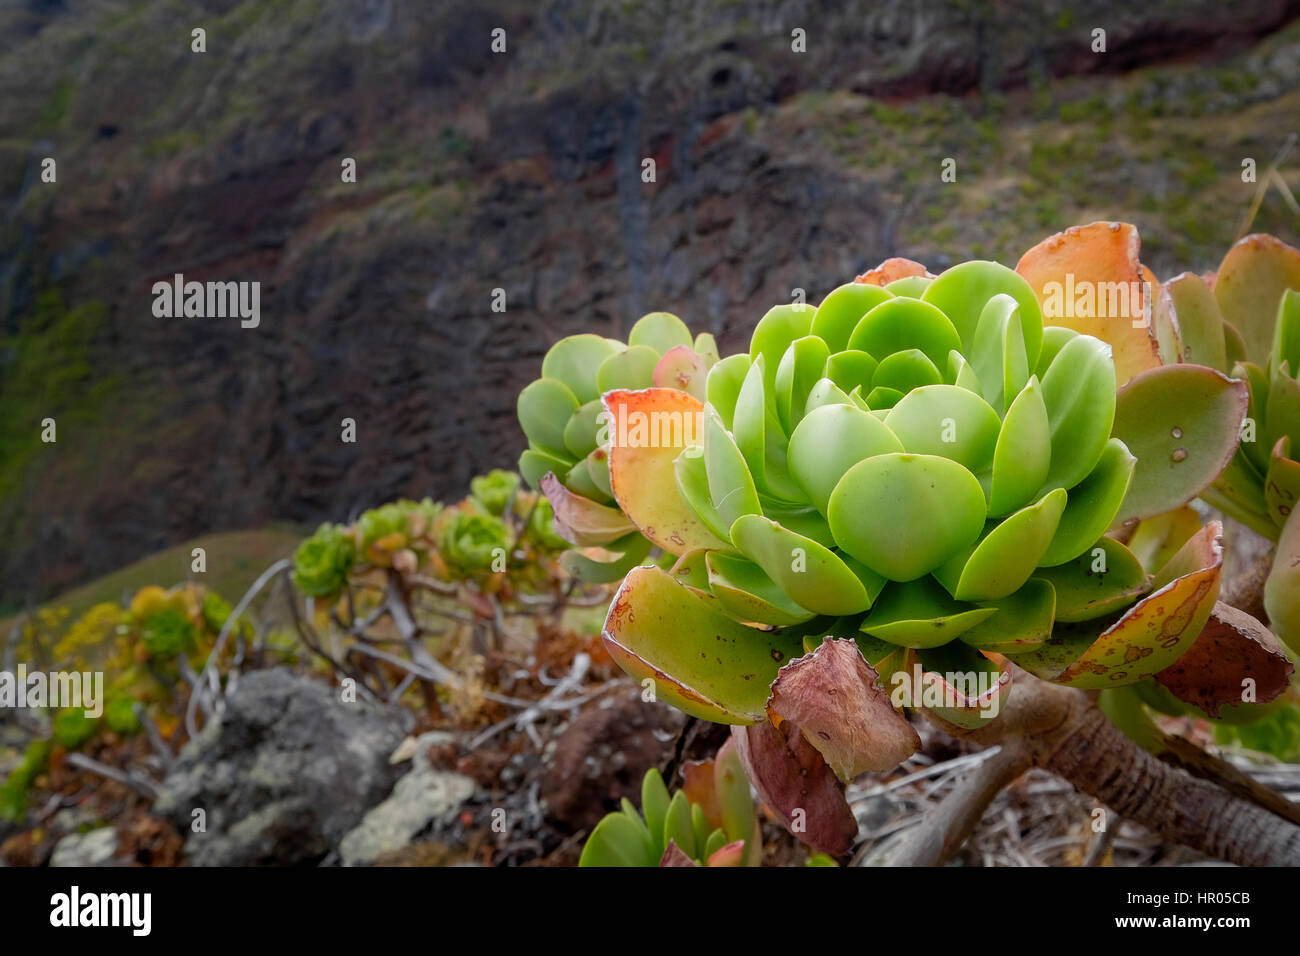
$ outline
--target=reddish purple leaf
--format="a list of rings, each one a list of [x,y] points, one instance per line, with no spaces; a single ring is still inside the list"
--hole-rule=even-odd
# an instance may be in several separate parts
[[[813,653],[787,663],[779,672],[766,708],[775,722],[786,721],[797,725],[841,780],[847,782],[865,772],[891,770],[919,748],[920,738],[905,718],[893,708],[888,693],[877,687],[878,673],[864,660],[856,642],[847,639],[826,639]]]
[[[779,729],[769,722],[745,726],[733,726],[732,733],[737,752],[748,776],[762,800],[797,838],[806,844],[835,857],[846,855],[856,839],[859,828],[845,799],[843,786],[818,751],[806,739],[796,725],[787,722]]]
[[[1155,678],[1180,700],[1197,706],[1212,717],[1218,717],[1222,706],[1243,703],[1244,679],[1253,679],[1256,704],[1274,700],[1287,690],[1294,667],[1271,632],[1250,615],[1219,601],[1214,607],[1208,622],[1189,650],[1173,665],[1156,674]]]

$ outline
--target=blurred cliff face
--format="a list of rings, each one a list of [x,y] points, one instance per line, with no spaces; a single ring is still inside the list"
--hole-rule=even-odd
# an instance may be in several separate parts
[[[0,603],[37,599],[197,533],[282,519],[317,521],[399,495],[461,495],[471,474],[512,463],[522,447],[513,402],[551,340],[580,328],[620,334],[644,311],[667,308],[736,349],[765,307],[803,291],[811,301],[884,257],[902,252],[938,267],[970,255],[1014,259],[1035,240],[1077,221],[1126,217],[1141,226],[1145,260],[1161,274],[1217,262],[1251,196],[1239,176],[1244,155],[1266,164],[1297,112],[1300,2],[1049,3],[1030,13],[1011,3],[795,3],[598,3],[207,0],[186,14],[165,1],[15,3],[0,14],[0,502]],[[245,328],[236,316],[155,316],[153,285],[181,274],[186,282],[259,283],[260,322]],[[1266,203],[1259,229],[1294,229]],[[44,418],[57,419],[57,442],[40,441]],[[940,163],[951,158],[958,181],[940,182]],[[1096,28],[1105,30],[1106,53],[1093,52]],[[357,441],[340,440],[351,418]]]

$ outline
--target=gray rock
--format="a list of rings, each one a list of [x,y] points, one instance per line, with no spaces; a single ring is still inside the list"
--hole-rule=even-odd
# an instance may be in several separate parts
[[[340,855],[344,866],[368,865],[382,855],[409,846],[415,837],[430,827],[437,828],[453,821],[460,806],[474,794],[477,785],[471,778],[452,772],[435,769],[428,764],[427,751],[431,745],[450,739],[446,733],[429,733],[418,738],[411,771],[398,781],[391,796],[368,813],[359,825],[345,836],[340,845]]]
[[[73,833],[62,838],[54,848],[49,865],[55,867],[91,867],[108,865],[118,849],[118,840],[116,832],[113,827],[104,827],[84,833]]]
[[[186,746],[166,778],[154,810],[187,836],[186,857],[192,865],[288,865],[317,862],[324,858],[372,807],[388,794],[398,773],[387,757],[408,732],[414,718],[403,709],[343,702],[338,692],[325,684],[278,669],[245,674],[222,714]],[[191,832],[198,809],[204,811],[204,832]]]

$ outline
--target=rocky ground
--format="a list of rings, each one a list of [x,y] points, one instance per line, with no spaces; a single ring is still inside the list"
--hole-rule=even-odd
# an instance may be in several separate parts
[[[888,255],[906,253],[936,266],[974,255],[1014,259],[1038,238],[1081,220],[1124,217],[1140,224],[1146,261],[1161,275],[1218,262],[1254,193],[1239,180],[1243,155],[1267,166],[1297,114],[1300,49],[1295,0],[1036,4],[925,2],[785,3],[465,2],[211,0],[192,6],[157,0],[69,0],[6,6],[0,22],[0,611],[38,600],[194,534],[282,519],[312,523],[398,496],[458,493],[470,475],[512,462],[521,446],[513,400],[555,337],[581,329],[617,333],[650,308],[672,309],[734,349],[766,306],[803,288],[811,299]],[[261,324],[153,318],[151,284],[180,271],[188,278],[262,282]],[[1294,238],[1294,222],[1281,202],[1265,202],[1256,226]],[[40,443],[40,421],[57,418],[58,443]],[[57,184],[40,181],[42,158],[57,159]],[[344,157],[357,160],[357,183],[339,181]],[[358,442],[340,442],[341,419],[355,419]],[[957,183],[940,182],[940,163],[955,158]],[[207,53],[190,52],[194,28],[206,29]],[[1091,52],[1093,29],[1106,29],[1107,53]],[[491,53],[491,30],[506,30],[506,52]],[[505,290],[506,312],[492,313],[493,289]],[[794,29],[805,30],[806,53],[791,50]],[[655,160],[655,182],[642,182],[643,159]]]

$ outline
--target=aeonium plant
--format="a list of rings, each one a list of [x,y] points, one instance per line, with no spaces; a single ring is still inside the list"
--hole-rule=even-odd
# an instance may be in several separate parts
[[[1173,669],[1219,612],[1220,526],[1172,522],[1165,516],[1203,491],[1233,456],[1248,399],[1244,383],[1201,366],[1163,367],[1146,307],[1135,231],[1122,223],[1096,223],[1051,238],[1025,255],[1016,270],[987,261],[964,262],[936,276],[905,260],[893,260],[828,294],[818,307],[777,305],[756,324],[748,352],[722,358],[708,370],[703,395],[665,386],[605,389],[600,395],[612,505],[591,501],[549,475],[539,481],[573,528],[622,515],[662,556],[627,573],[610,608],[603,637],[624,670],[650,683],[658,696],[694,716],[734,725],[737,750],[764,802],[789,822],[803,815],[802,839],[821,850],[842,855],[857,833],[841,784],[864,771],[889,769],[913,752],[919,740],[899,709],[909,707],[953,728],[974,728],[998,719],[1019,671],[1068,688],[1107,689],[1148,681]],[[1085,309],[1062,308],[1062,289],[1112,282],[1116,273],[1133,276],[1124,298]],[[1200,700],[1240,691],[1218,671],[1168,682],[1171,693]]]
[[[1269,235],[1250,235],[1233,245],[1214,274],[1204,277],[1187,272],[1176,277],[1163,288],[1156,321],[1168,348],[1166,361],[1195,362],[1227,372],[1248,385],[1249,405],[1239,446],[1230,463],[1202,497],[1228,515],[1277,544],[1275,559],[1263,594],[1271,627],[1293,650],[1300,651],[1300,522],[1291,519],[1300,491],[1300,333],[1300,251]]]

